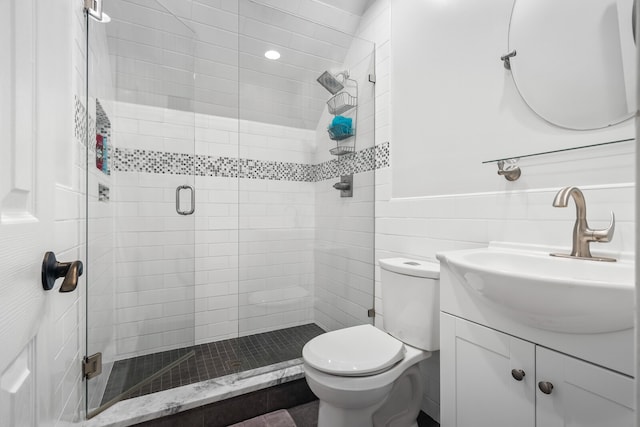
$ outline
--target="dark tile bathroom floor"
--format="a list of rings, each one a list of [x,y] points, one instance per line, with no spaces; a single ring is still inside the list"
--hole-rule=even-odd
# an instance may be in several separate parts
[[[301,357],[304,344],[325,331],[313,323],[300,326],[194,346],[186,348],[156,353],[118,361],[114,365],[108,381],[102,402],[104,404],[148,378],[161,369],[193,351],[193,355],[157,378],[127,393],[122,399],[131,398],[210,379],[274,364]]]

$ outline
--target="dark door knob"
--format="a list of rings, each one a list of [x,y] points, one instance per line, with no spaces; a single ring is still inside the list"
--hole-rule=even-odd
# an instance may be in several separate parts
[[[41,277],[43,288],[46,290],[51,290],[55,284],[56,278],[65,277],[59,291],[62,292],[70,292],[76,289],[78,283],[78,279],[83,273],[83,264],[80,260],[64,263],[58,262],[53,252],[46,252],[43,260]]]

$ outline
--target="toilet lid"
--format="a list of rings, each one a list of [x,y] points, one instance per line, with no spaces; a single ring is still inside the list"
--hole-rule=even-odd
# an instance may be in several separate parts
[[[371,325],[361,325],[325,333],[309,341],[303,348],[303,360],[312,367],[326,373],[342,376],[361,376],[373,374],[386,370],[402,360],[406,351],[402,342]]]

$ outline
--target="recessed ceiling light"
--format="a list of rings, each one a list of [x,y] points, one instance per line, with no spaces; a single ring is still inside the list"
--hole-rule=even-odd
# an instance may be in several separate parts
[[[265,52],[265,57],[271,60],[275,60],[279,59],[281,55],[280,54],[278,51],[272,50],[270,50]]]

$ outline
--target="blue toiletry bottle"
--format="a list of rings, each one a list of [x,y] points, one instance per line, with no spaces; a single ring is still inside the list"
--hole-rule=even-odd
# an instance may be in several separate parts
[[[108,139],[105,137],[103,137],[103,156],[102,169],[103,173],[108,174],[109,169],[108,168]]]

